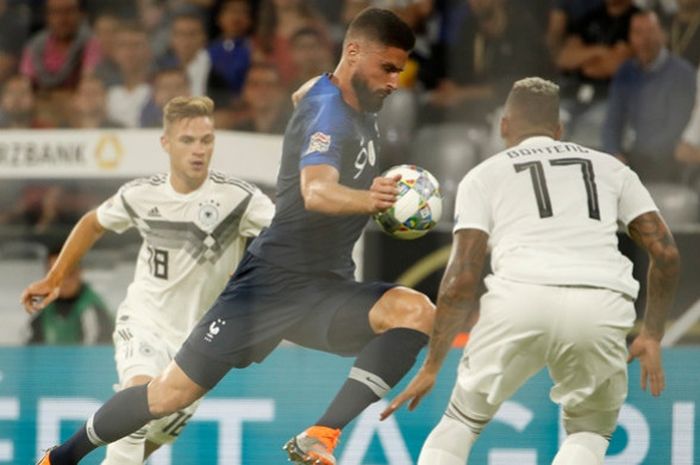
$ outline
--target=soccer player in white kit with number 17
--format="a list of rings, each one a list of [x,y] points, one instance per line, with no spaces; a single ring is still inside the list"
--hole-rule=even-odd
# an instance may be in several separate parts
[[[560,140],[558,86],[537,77],[515,82],[507,101],[500,132],[509,147],[477,166],[466,175],[458,188],[452,253],[439,290],[437,313],[426,360],[414,379],[382,414],[383,419],[407,401],[412,410],[432,386],[461,322],[477,308],[476,293],[487,251],[491,251],[492,274],[486,278],[487,293],[480,300],[480,316],[458,367],[458,378],[445,413],[424,444],[417,465],[465,465],[474,441],[502,404],[542,367],[547,367],[554,383],[549,397],[561,406],[567,437],[554,459],[553,465],[601,465],[627,392],[627,360],[640,358],[643,389],[649,385],[653,395],[659,395],[665,386],[659,344],[663,334],[665,317],[672,302],[679,274],[679,254],[671,235],[650,196],[635,173],[612,156]],[[649,253],[648,295],[643,327],[628,351],[625,339],[635,320],[634,300],[640,287],[632,276],[632,264],[618,251],[616,232],[620,221],[632,239]]]

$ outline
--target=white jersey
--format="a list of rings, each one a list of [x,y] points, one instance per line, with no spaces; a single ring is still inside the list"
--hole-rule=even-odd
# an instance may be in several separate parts
[[[461,182],[457,193],[454,231],[474,227],[488,233],[492,272],[501,278],[533,284],[591,286],[616,290],[636,299],[640,284],[632,277],[632,263],[619,252],[617,236],[618,221],[626,226],[641,214],[658,209],[635,173],[612,156],[571,143],[560,142],[548,137],[531,137],[516,146],[501,152],[472,169]]]
[[[136,267],[134,280],[129,286],[126,298],[119,307],[117,321],[136,320],[179,340],[184,339],[193,326],[215,301],[242,257],[247,238],[255,236],[270,223],[274,210],[272,202],[254,186],[217,172],[211,172],[200,188],[188,194],[179,194],[172,188],[168,174],[138,179],[123,185],[116,194],[98,207],[97,219],[104,228],[120,233],[135,226],[143,239]]]

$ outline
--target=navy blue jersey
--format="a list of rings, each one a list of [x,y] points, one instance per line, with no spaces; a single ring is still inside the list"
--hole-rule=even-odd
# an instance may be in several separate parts
[[[351,255],[354,244],[360,236],[368,219],[368,215],[329,215],[306,210],[300,189],[300,171],[306,166],[323,164],[335,167],[340,173],[340,184],[356,189],[368,189],[378,172],[377,154],[378,148],[378,134],[375,115],[356,111],[343,101],[340,90],[331,81],[330,76],[322,76],[298,105],[286,129],[280,170],[277,182],[276,213],[269,228],[262,233],[253,243],[250,250],[253,254],[267,261],[288,269],[308,273],[321,273],[328,272],[351,278],[355,267]]]

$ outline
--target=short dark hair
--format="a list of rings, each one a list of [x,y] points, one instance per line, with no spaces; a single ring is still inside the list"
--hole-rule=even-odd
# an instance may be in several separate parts
[[[356,16],[350,24],[346,35],[346,39],[360,36],[387,46],[399,48],[406,51],[412,50],[415,44],[415,37],[410,27],[394,13],[390,10],[370,7],[364,10]]]

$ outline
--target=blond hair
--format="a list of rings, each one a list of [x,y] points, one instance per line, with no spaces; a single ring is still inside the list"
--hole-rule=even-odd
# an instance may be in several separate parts
[[[512,117],[516,117],[521,126],[531,128],[539,128],[556,129],[559,124],[559,86],[551,81],[537,77],[528,77],[515,82],[512,87],[506,102],[506,110]]]
[[[204,96],[190,97],[178,96],[170,100],[165,106],[163,112],[163,126],[167,129],[169,125],[184,119],[190,119],[200,117],[207,117],[212,118],[214,110],[214,102],[208,97]]]

